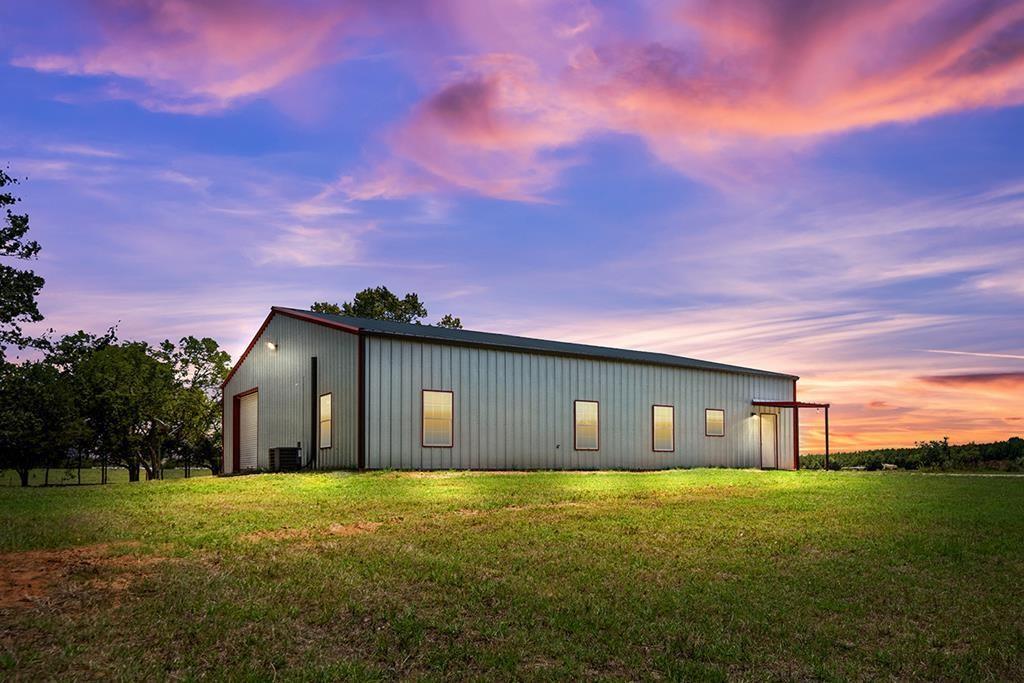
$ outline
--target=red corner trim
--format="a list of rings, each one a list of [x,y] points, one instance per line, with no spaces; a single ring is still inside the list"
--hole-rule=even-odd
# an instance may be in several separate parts
[[[799,446],[800,442],[799,427],[799,407],[794,407],[793,414],[794,451],[793,456],[793,470],[799,470]],[[793,379],[793,402],[797,404],[797,380]]]

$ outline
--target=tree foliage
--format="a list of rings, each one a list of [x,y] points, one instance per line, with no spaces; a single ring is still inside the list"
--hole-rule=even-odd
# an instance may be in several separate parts
[[[177,345],[166,339],[157,350],[157,357],[172,367],[177,388],[173,400],[171,422],[173,429],[167,448],[168,453],[180,462],[209,467],[214,474],[219,472],[222,461],[221,405],[219,399],[219,386],[230,370],[230,356],[211,338],[198,339],[192,335],[179,340]]]
[[[22,335],[21,324],[43,320],[35,300],[44,285],[44,279],[29,269],[19,268],[0,261],[0,354],[10,345],[23,346],[33,345],[33,340]],[[36,258],[41,248],[37,242],[27,239],[29,227],[29,215],[22,213],[16,213],[12,208],[21,201],[10,190],[19,181],[0,168],[0,209],[4,210],[0,227],[0,256],[13,260],[28,261]]]
[[[404,323],[421,324],[422,320],[428,316],[427,308],[416,293],[407,293],[401,298],[384,286],[363,289],[356,293],[352,301],[347,301],[340,304],[323,301],[313,303],[309,309],[315,312]],[[446,313],[435,325],[457,329],[462,329],[461,319]]]
[[[43,361],[29,361],[18,364],[5,362],[0,363],[0,469],[14,469],[19,475],[22,486],[27,486],[30,470],[37,468],[57,466],[65,461],[70,450],[83,441],[86,428],[77,408],[72,384],[66,374],[53,365]]]
[[[463,327],[461,319],[450,314],[445,314],[436,324],[437,326],[452,329],[462,329]]]
[[[97,349],[87,356],[77,368],[86,418],[100,451],[128,469],[130,481],[139,480],[140,467],[145,469],[148,478],[158,477],[162,466],[163,448],[171,433],[175,383],[172,366],[156,357],[151,347],[144,342],[111,343]]]
[[[100,463],[124,466],[133,482],[144,472],[147,478],[160,478],[167,463],[182,463],[205,466],[218,473],[222,457],[219,385],[228,372],[229,357],[212,338],[184,337],[177,344],[166,340],[156,348],[144,342],[118,340],[114,328],[99,336],[80,331],[48,343],[44,360],[19,364],[3,362],[0,371],[0,467],[17,470],[25,483],[30,469],[66,464],[72,454]]]

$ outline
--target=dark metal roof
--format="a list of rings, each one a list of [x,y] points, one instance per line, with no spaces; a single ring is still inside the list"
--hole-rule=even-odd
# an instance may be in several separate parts
[[[502,334],[444,328],[440,327],[342,316],[274,306],[273,311],[300,318],[374,335],[414,339],[469,346],[475,346],[590,358],[765,376],[795,380],[797,376],[665,354],[538,339]]]

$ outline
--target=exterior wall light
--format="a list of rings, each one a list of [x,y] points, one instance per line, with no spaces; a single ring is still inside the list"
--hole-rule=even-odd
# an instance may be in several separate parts
[[[275,351],[278,349],[278,345],[276,343],[268,341],[265,346],[271,351]]]

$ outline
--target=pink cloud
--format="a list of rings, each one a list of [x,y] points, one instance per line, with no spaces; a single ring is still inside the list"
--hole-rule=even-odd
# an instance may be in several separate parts
[[[440,87],[420,105],[394,136],[396,154],[455,186],[498,197],[531,199],[551,188],[569,162],[560,153],[599,133],[638,135],[658,158],[692,177],[724,186],[758,173],[766,158],[771,165],[823,137],[887,123],[911,122],[935,115],[1024,102],[1024,2],[973,3],[896,0],[891,2],[765,3],[754,0],[717,0],[659,7],[627,31],[586,5],[573,6],[579,22],[566,22],[561,4],[542,3],[510,8],[489,3],[456,4],[454,24],[480,52],[463,57],[440,77]],[[491,21],[469,21],[485,12]]]
[[[303,75],[354,53],[354,42],[370,38],[407,69],[427,84],[429,93],[387,137],[394,157],[381,162],[381,173],[413,193],[422,187],[447,186],[509,199],[536,200],[557,184],[560,174],[579,158],[574,150],[590,136],[612,133],[638,136],[661,161],[692,177],[722,186],[757,176],[822,137],[887,123],[910,122],[937,115],[1024,102],[1024,1],[970,3],[951,0],[845,0],[809,4],[800,0],[766,3],[756,0],[706,0],[595,6],[588,1],[511,3],[482,0],[436,0],[428,3],[306,2],[163,0],[127,4],[110,0],[96,0],[91,4],[98,28],[92,42],[76,49],[19,56],[14,63],[43,71],[120,78],[106,84],[107,96],[131,99],[150,109],[196,114],[216,112],[301,79]],[[357,184],[381,184],[373,175]]]
[[[239,0],[204,2],[193,0],[157,0],[129,5],[119,2],[100,0],[91,5],[98,27],[97,41],[76,51],[22,56],[14,64],[42,71],[94,76],[114,76],[142,83],[110,84],[106,89],[110,97],[131,99],[151,110],[203,114],[223,110],[237,101],[273,89],[292,78],[343,56],[338,37],[361,14],[357,3],[329,4],[254,2]]]
[[[420,105],[407,123],[391,136],[392,149],[402,158],[443,183],[497,197],[521,200],[535,200],[556,181],[559,173],[571,163],[570,159],[547,155],[577,141],[579,133],[572,124],[574,114],[550,102],[558,102],[558,93],[546,89],[534,64],[529,59],[507,54],[490,54],[466,63],[465,69],[447,85]]]

